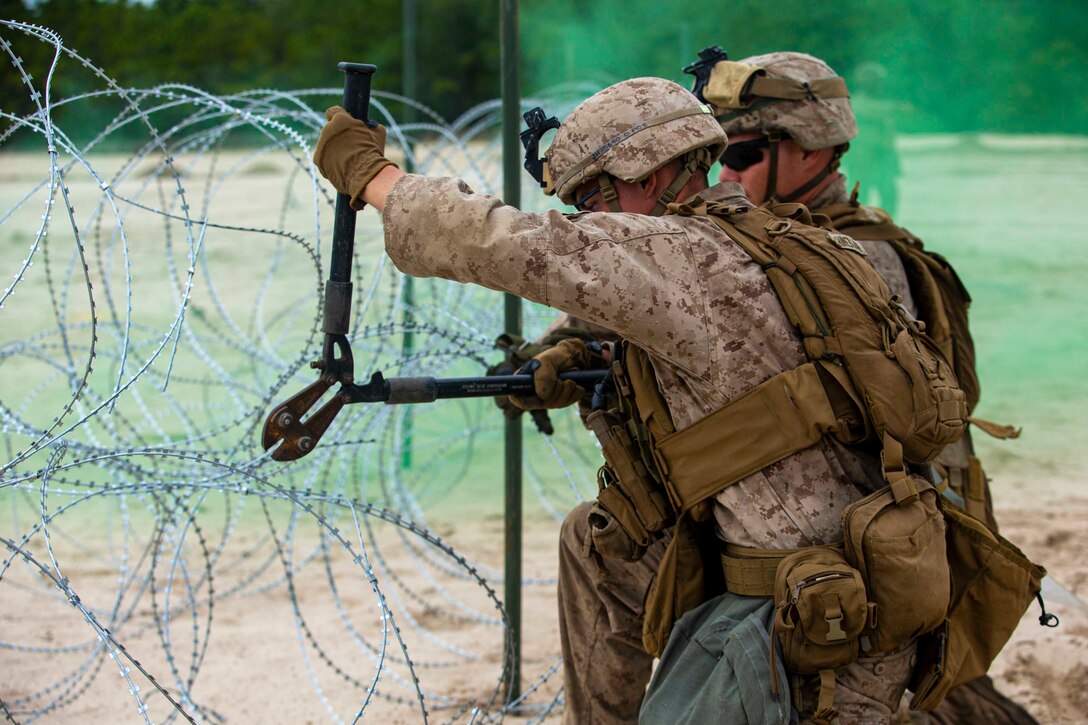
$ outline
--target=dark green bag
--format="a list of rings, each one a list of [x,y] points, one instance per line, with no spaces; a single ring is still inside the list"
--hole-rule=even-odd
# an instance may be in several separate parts
[[[675,626],[648,688],[639,715],[639,725],[668,725],[718,723],[761,725],[782,725],[798,721],[792,709],[788,679],[780,657],[771,658],[769,629],[774,613],[773,600],[760,597],[742,597],[727,593],[709,601],[684,615]]]

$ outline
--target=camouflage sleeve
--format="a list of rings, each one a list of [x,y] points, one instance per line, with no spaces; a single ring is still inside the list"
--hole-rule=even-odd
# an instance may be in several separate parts
[[[392,188],[384,215],[386,250],[394,263],[403,273],[423,277],[438,277],[507,292],[552,307],[641,344],[651,350],[669,350],[670,361],[702,377],[710,366],[705,342],[709,337],[703,291],[690,238],[685,226],[659,218],[620,214],[586,214],[567,216],[555,211],[536,214],[523,212],[492,197],[475,194],[463,181],[407,175]],[[676,346],[677,331],[681,340],[704,341],[703,345]]]
[[[570,329],[583,330],[594,335],[595,339],[602,341],[615,341],[620,338],[616,333],[606,328],[564,312],[555,318],[548,326],[538,340],[542,340],[561,331]]]

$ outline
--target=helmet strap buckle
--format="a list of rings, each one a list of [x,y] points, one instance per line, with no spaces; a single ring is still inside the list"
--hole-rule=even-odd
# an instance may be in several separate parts
[[[618,195],[613,184],[611,174],[603,173],[599,175],[600,192],[603,199],[607,204],[610,210],[617,213],[622,212],[618,199]]]
[[[783,137],[782,131],[777,130],[771,130],[766,133],[769,143],[769,167],[764,202],[767,203],[778,200],[777,195],[777,166],[779,145]]]

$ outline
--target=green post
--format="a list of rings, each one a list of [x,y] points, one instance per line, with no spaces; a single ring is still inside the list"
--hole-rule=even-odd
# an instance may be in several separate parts
[[[402,41],[402,94],[407,98],[415,100],[417,96],[417,42],[418,16],[415,0],[403,0],[402,15],[403,32]],[[412,312],[414,301],[414,278],[406,275],[402,291],[402,301],[404,305],[403,321],[406,327],[402,339],[402,357],[408,359],[414,352],[414,332],[411,328],[414,318]],[[414,428],[412,406],[405,406],[402,431],[403,435],[401,464],[403,469],[410,468],[412,461],[412,448]],[[403,111],[402,122],[406,124],[414,123],[416,119],[416,108],[406,104]],[[405,150],[406,154],[403,170],[409,173],[415,171],[410,148]]]
[[[522,425],[519,417],[505,423],[505,568],[505,604],[508,620],[509,671],[506,683],[506,703],[514,703],[520,696],[522,541]],[[520,107],[518,11],[517,0],[501,0],[501,53],[504,202],[514,206],[520,206],[521,152],[519,134],[521,122]],[[504,303],[504,327],[508,334],[521,335],[521,299],[507,294]]]

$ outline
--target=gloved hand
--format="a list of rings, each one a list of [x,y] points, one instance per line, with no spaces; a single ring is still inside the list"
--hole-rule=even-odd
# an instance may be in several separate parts
[[[359,211],[366,206],[361,197],[364,189],[383,168],[397,165],[384,156],[387,129],[380,125],[372,127],[354,118],[340,106],[332,106],[326,110],[327,123],[323,128],[315,148],[313,160],[316,166],[338,191],[351,197],[351,207]]]
[[[549,436],[554,433],[554,426],[546,410],[540,409],[528,411],[538,431]],[[514,420],[521,416],[526,411],[511,404],[507,396],[495,396],[494,400],[506,419]],[[520,365],[515,365],[513,361],[514,356],[510,355],[507,359],[488,368],[486,374],[490,376],[503,375],[513,375]]]
[[[600,365],[594,364],[594,356],[584,341],[576,338],[569,338],[560,341],[554,346],[539,353],[519,371],[520,374],[529,373],[533,375],[536,396],[509,396],[510,403],[516,407],[525,410],[544,408],[562,408],[578,402],[588,391],[572,381],[561,381],[558,376],[565,371],[591,369]]]

